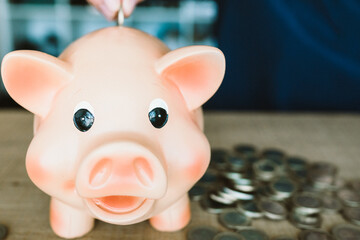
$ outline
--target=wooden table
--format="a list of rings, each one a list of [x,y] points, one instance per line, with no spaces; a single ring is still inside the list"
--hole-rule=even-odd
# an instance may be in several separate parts
[[[284,150],[290,154],[301,155],[312,160],[323,160],[338,164],[340,171],[340,176],[347,179],[360,177],[360,115],[356,114],[289,114],[212,112],[205,115],[205,130],[212,147],[222,147],[230,149],[235,143],[252,143],[260,148],[267,147],[276,147]],[[23,111],[16,111],[2,110],[0,114],[0,205],[0,223],[6,224],[9,228],[10,232],[8,239],[59,239],[50,228],[48,218],[49,197],[43,193],[32,184],[26,174],[24,160],[26,151],[32,136],[32,115]],[[187,228],[175,233],[161,233],[152,229],[148,222],[141,223],[129,226],[117,226],[97,221],[93,231],[81,239],[122,239],[177,240],[186,239]],[[286,221],[273,222],[268,220],[255,220],[252,225],[264,230],[272,237],[283,233],[294,237],[299,231]],[[211,225],[223,230],[225,229],[218,224],[216,215],[205,213],[196,202],[191,204],[193,217],[189,226],[204,224]],[[332,225],[345,221],[338,215],[331,215],[324,218],[323,229],[328,230]]]

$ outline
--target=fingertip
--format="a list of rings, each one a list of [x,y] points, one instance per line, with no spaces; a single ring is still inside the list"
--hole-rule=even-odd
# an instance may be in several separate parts
[[[137,1],[135,0],[124,0],[123,4],[123,8],[124,16],[127,18],[131,15],[135,8]]]

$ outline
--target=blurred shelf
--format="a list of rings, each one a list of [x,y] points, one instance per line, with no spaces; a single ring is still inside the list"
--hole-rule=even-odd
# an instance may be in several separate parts
[[[42,51],[53,55],[57,55],[63,51],[65,47],[76,39],[94,30],[105,27],[115,25],[115,22],[108,22],[94,7],[87,5],[85,1],[67,0],[33,0],[29,1],[23,0],[0,0],[0,60],[7,53],[16,49],[33,49]],[[172,49],[188,45],[199,44],[211,45],[216,46],[216,42],[212,32],[212,27],[216,20],[218,8],[215,0],[192,0],[170,1],[148,1],[144,2],[138,6],[130,18],[126,19],[124,25],[130,27],[136,28],[146,32],[159,38]],[[0,87],[0,94],[5,90]]]

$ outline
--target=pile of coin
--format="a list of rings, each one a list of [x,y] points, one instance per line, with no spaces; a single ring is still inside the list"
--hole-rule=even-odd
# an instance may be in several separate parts
[[[324,233],[318,230],[322,225],[322,219],[324,215],[338,212],[342,214],[344,219],[356,225],[360,225],[360,180],[345,181],[338,176],[338,169],[335,165],[325,162],[311,162],[302,157],[294,156],[289,156],[279,149],[271,148],[258,151],[255,146],[247,144],[238,144],[230,151],[222,149],[213,149],[209,168],[205,174],[194,187],[190,190],[189,195],[193,201],[199,201],[203,209],[210,213],[219,214],[218,219],[223,226],[238,233],[236,237],[222,237],[227,234],[218,235],[217,239],[267,239],[266,234],[257,229],[251,228],[251,219],[265,218],[274,221],[287,219],[296,227],[303,230],[299,237],[301,239],[312,239],[312,236],[323,236],[319,238],[328,239],[327,235],[334,237],[339,230],[334,230],[330,233]],[[350,229],[348,225],[340,227],[340,231],[345,227],[349,231],[358,231],[359,235],[356,239],[360,239],[360,228],[354,226]],[[249,238],[249,234],[260,236],[257,238]],[[238,234],[245,229],[251,229],[245,233]],[[216,239],[215,234],[213,238],[198,238],[201,239]],[[345,239],[338,236],[334,239]],[[290,239],[285,237],[280,239]]]

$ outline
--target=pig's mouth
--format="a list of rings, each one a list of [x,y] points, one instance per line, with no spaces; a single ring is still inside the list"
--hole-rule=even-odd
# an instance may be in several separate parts
[[[136,222],[141,219],[150,212],[155,200],[136,196],[116,195],[106,196],[95,198],[89,198],[85,200],[86,204],[93,215],[100,220],[108,222],[114,224],[131,224]]]
[[[128,196],[105,196],[107,197],[95,198],[91,199],[94,203],[95,205],[101,209],[110,213],[117,214],[125,214],[134,211],[139,208],[140,208],[143,203],[145,202],[146,198],[142,197]]]

